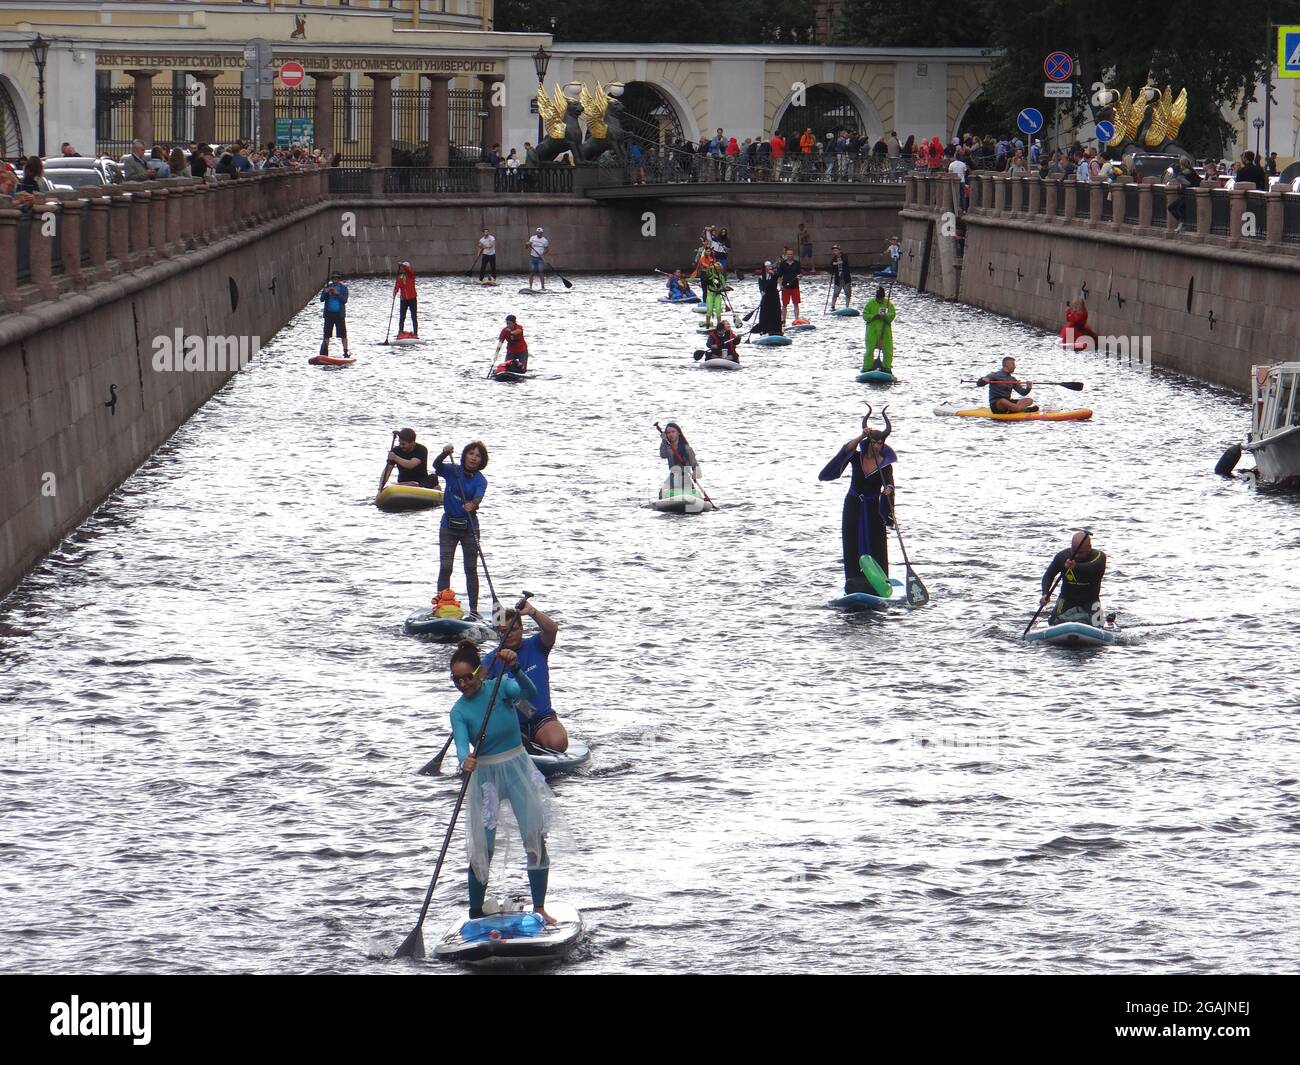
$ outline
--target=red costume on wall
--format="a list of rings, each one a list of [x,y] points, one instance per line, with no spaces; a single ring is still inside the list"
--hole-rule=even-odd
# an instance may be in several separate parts
[[[1059,332],[1059,344],[1063,347],[1079,350],[1095,350],[1098,346],[1098,334],[1088,326],[1088,313],[1086,305],[1081,298],[1067,305],[1066,316],[1066,324]]]

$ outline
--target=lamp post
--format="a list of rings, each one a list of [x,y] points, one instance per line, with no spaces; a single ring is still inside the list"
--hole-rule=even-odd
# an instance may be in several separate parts
[[[38,155],[44,158],[46,151],[45,107],[45,68],[50,44],[38,33],[29,46],[37,69],[38,79]]]
[[[540,44],[537,52],[533,54],[533,60],[538,79],[539,90],[543,88],[545,75],[552,55]],[[537,143],[540,143],[543,138],[542,112],[538,106]]]

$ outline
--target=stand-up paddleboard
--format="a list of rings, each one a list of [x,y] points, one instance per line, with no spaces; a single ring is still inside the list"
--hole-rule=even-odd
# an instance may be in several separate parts
[[[525,738],[522,743],[536,767],[547,777],[574,771],[587,763],[590,759],[590,751],[587,745],[580,742],[571,741],[566,751],[560,752],[542,747]]]
[[[400,511],[431,508],[441,505],[444,496],[440,490],[427,488],[413,483],[395,483],[387,485],[378,492],[375,498],[375,505],[385,511]]]
[[[327,355],[325,356],[318,355],[311,357],[307,360],[310,365],[324,366],[329,367],[344,367],[353,365],[357,361],[353,358],[339,358]]]
[[[391,345],[399,345],[404,346],[418,344],[422,342],[422,338],[416,335],[408,335],[400,334],[387,342]]]
[[[889,597],[885,597],[866,592],[849,593],[828,601],[828,607],[847,612],[858,612],[884,609],[895,606],[907,606],[908,602],[905,585],[896,578],[891,578],[889,582],[894,594]]]
[[[685,514],[694,514],[709,509],[709,505],[700,491],[693,487],[682,489],[673,488],[661,490],[660,496],[650,504],[653,509],[662,513]]]
[[[707,308],[703,301],[698,301],[696,305],[693,308],[694,312],[702,314],[707,313]]]
[[[567,290],[562,287],[558,288],[549,288],[545,289],[531,288],[522,288],[518,290],[518,294],[536,295],[566,294]]]
[[[1093,410],[1085,408],[1057,411],[1040,410],[1032,413],[995,413],[987,407],[968,409],[955,409],[948,407],[936,407],[935,414],[942,416],[953,416],[971,418],[978,418],[1003,422],[1049,421],[1082,421],[1091,418]]]
[[[558,923],[546,926],[540,915],[533,913],[531,900],[514,898],[499,912],[475,919],[465,918],[454,922],[434,947],[434,956],[443,961],[477,964],[504,964],[562,960],[580,942],[584,931],[581,915],[574,907],[562,902],[547,902],[547,911]]]
[[[753,339],[752,344],[760,346],[786,346],[792,343],[791,339],[787,336],[774,334],[761,336]]]
[[[488,279],[484,279],[477,282],[481,287],[496,287],[499,283],[495,280]]]
[[[678,298],[666,297],[659,297],[657,302],[665,303],[698,306],[702,301],[697,297],[682,297]]]
[[[726,358],[711,358],[701,360],[698,364],[700,368],[710,370],[738,370],[742,367],[740,363]]]
[[[891,372],[880,369],[873,369],[857,373],[855,380],[860,383],[892,383],[895,379]]]
[[[786,333],[795,333],[811,331],[817,328],[814,324],[806,320],[802,320],[792,323],[784,329]]]
[[[527,380],[536,375],[531,372],[526,372],[522,373],[501,368],[495,368],[492,373],[492,378],[494,381],[509,382],[517,382]]]
[[[1116,643],[1119,637],[1118,630],[1111,628],[1101,628],[1083,623],[1072,622],[1052,625],[1039,629],[1032,630],[1023,637],[1027,642],[1042,642],[1057,646],[1076,647],[1096,647]]]
[[[435,639],[454,642],[464,638],[480,641],[492,638],[494,633],[486,622],[467,614],[464,618],[442,618],[434,616],[432,607],[424,607],[412,613],[404,622],[403,629],[407,635],[427,636]]]
[[[851,307],[844,307],[835,309],[829,312],[830,315],[838,317],[860,317],[861,313],[859,309]]]
[[[890,268],[886,268],[875,272],[872,275],[873,278],[884,280],[895,280],[897,276],[895,272]]]

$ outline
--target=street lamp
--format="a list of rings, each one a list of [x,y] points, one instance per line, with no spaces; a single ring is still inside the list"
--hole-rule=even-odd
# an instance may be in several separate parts
[[[1263,118],[1257,117],[1253,120],[1252,125],[1256,132],[1256,150],[1257,162],[1260,152],[1260,132],[1263,128],[1265,124]]]
[[[539,45],[537,52],[533,54],[533,60],[538,79],[539,90],[543,88],[545,76],[552,56],[543,45]],[[537,143],[540,143],[543,138],[542,113],[539,105],[538,110]]]
[[[45,68],[50,44],[38,33],[29,46],[38,72],[38,155],[43,158],[46,154],[45,123]]]

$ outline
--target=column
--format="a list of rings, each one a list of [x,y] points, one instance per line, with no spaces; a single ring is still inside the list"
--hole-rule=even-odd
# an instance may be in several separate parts
[[[1124,225],[1127,207],[1128,186],[1127,182],[1116,182],[1111,185],[1110,191],[1112,206],[1112,214],[1111,223],[1113,229]]]
[[[59,231],[60,243],[63,272],[71,281],[79,283],[82,278],[81,262],[81,235],[88,201],[83,199],[63,200]]]
[[[57,202],[47,202],[37,205],[34,211],[29,232],[29,268],[31,281],[45,298],[54,298],[57,294],[57,289],[53,280],[53,238],[44,235],[41,215],[47,212],[54,213],[56,217],[56,234],[60,221],[61,204]]]
[[[1102,221],[1103,207],[1103,198],[1106,186],[1099,181],[1093,181],[1088,184],[1089,204],[1089,225],[1096,226]]]
[[[371,159],[373,164],[380,167],[391,167],[392,161],[393,80],[397,76],[393,74],[367,72],[366,76],[373,81],[371,128]]]
[[[1051,175],[1047,178],[1046,185],[1044,215],[1047,220],[1053,219],[1059,214],[1060,193],[1063,179],[1058,175]]]
[[[109,212],[111,208],[111,199],[106,196],[98,196],[90,201],[90,209],[87,222],[89,229],[87,240],[91,263],[91,267],[95,280],[100,281],[108,280],[111,275],[108,265],[109,251]]]
[[[1029,187],[1027,212],[1030,217],[1038,216],[1042,195],[1042,178],[1037,174],[1031,174],[1029,178]]]
[[[325,156],[327,162],[333,154],[334,117],[333,84],[338,75],[325,72],[309,72],[315,82],[315,95],[313,115],[314,127],[314,147],[319,148]]]
[[[1152,224],[1153,204],[1153,185],[1144,182],[1136,186],[1138,198],[1138,229],[1149,228]]]
[[[17,226],[21,218],[21,211],[14,209],[0,209],[0,301],[11,310],[20,309],[20,303],[17,293]]]
[[[449,91],[450,75],[432,74],[426,73],[421,76],[429,81],[430,93],[427,117],[427,141],[430,153],[430,166],[443,169],[449,165]]]
[[[125,70],[134,80],[132,136],[144,142],[147,148],[152,148],[154,141],[153,118],[153,78],[160,72],[160,68]]]
[[[194,132],[195,140],[203,145],[215,142],[216,126],[215,103],[215,81],[221,72],[217,70],[197,70],[190,72],[200,86],[200,94],[199,103],[194,112]]]
[[[132,194],[125,192],[110,192],[109,237],[109,258],[123,264],[129,263],[131,259],[131,238]]]
[[[275,102],[273,97],[268,99],[263,99],[258,102],[259,147],[275,141]]]
[[[1284,203],[1283,196],[1285,189],[1280,182],[1269,188],[1266,207],[1266,242],[1272,245],[1280,245],[1283,239],[1284,227]],[[0,247],[0,259],[3,259],[4,252]],[[0,212],[1,215],[8,212]]]
[[[1211,234],[1212,222],[1212,204],[1209,187],[1201,186],[1187,190],[1195,196],[1196,212],[1196,231],[1199,238],[1203,239]]]
[[[1237,182],[1229,195],[1229,231],[1228,238],[1230,246],[1239,246],[1249,243],[1250,238],[1243,238],[1244,220],[1247,202],[1247,191],[1253,191],[1255,185],[1250,182]],[[1257,223],[1262,220],[1256,219]]]
[[[139,262],[146,263],[152,261],[150,242],[150,224],[149,219],[151,192],[147,190],[130,193],[130,249],[132,258]]]
[[[477,75],[482,87],[482,101],[481,110],[487,113],[484,132],[485,148],[489,150],[493,144],[502,144],[502,108],[493,105],[494,85],[503,80],[500,76],[493,75]],[[507,154],[503,145],[502,155]]]

